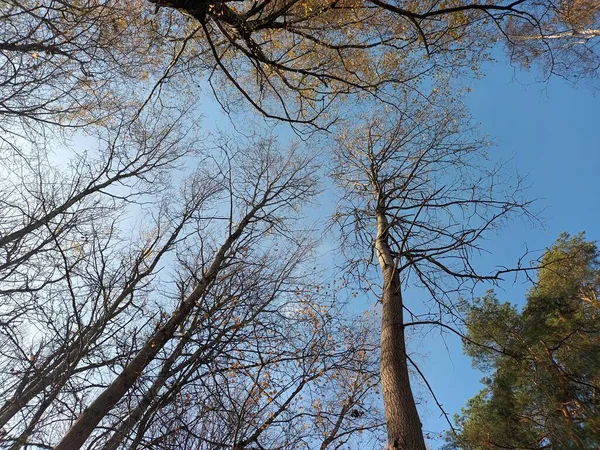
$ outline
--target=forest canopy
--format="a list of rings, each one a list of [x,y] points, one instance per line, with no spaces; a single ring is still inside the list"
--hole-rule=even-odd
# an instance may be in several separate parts
[[[600,9],[594,0],[438,1],[324,0],[4,0],[0,12],[0,449],[230,449],[234,450],[372,448],[423,450],[427,447],[412,386],[418,376],[430,388],[407,346],[407,330],[423,326],[466,337],[458,306],[481,283],[496,283],[508,274],[532,270],[521,263],[488,271],[475,264],[488,236],[516,217],[536,221],[522,179],[488,156],[489,143],[462,101],[469,77],[480,76],[501,50],[512,65],[532,70],[541,81],[555,75],[575,84],[596,81],[599,67]],[[553,430],[585,446],[589,439],[563,422],[581,423],[586,412],[574,401],[564,406],[563,419]],[[562,317],[539,299],[527,314],[498,305],[515,322],[556,315],[550,325],[560,329]],[[202,117],[213,113],[201,93],[208,92],[230,121],[224,131],[202,129]],[[356,315],[346,308],[347,299],[358,297],[376,304],[375,310]],[[332,203],[313,221],[308,213],[324,188]],[[428,297],[415,308],[406,299],[407,286],[419,286]],[[324,242],[340,256],[324,265],[321,252]],[[297,142],[276,135],[282,127],[297,134]],[[535,290],[530,295],[558,302],[553,293]],[[562,252],[588,243],[564,239]],[[538,285],[557,283],[546,276],[544,260]],[[550,352],[559,352],[561,345],[549,340]],[[486,342],[484,334],[470,340]]]

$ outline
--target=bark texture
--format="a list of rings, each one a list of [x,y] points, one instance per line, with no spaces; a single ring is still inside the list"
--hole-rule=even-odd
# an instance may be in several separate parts
[[[388,243],[388,224],[384,213],[377,213],[377,228],[376,249],[383,278],[382,310],[381,354],[380,372],[387,427],[388,443],[388,450],[426,450],[425,444],[422,432],[422,428],[411,389],[408,370],[403,317],[403,308],[400,279],[393,256]]]

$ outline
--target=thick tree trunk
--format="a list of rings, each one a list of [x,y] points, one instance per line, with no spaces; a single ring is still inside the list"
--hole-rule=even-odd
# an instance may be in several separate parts
[[[381,353],[380,372],[387,427],[388,443],[388,450],[425,450],[425,444],[422,432],[422,427],[416,407],[410,384],[407,361],[403,319],[403,309],[400,280],[396,265],[388,244],[387,221],[383,213],[377,213],[377,228],[376,249],[383,278],[382,310]]]

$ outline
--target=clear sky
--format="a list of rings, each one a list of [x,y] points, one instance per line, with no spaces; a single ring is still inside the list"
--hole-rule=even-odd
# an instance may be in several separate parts
[[[600,192],[598,188],[598,177],[600,170],[600,98],[588,87],[574,87],[554,78],[545,84],[533,84],[531,75],[516,72],[503,62],[486,66],[484,79],[471,82],[472,91],[467,100],[471,111],[484,133],[488,134],[497,145],[492,153],[505,160],[512,157],[511,163],[521,175],[527,175],[528,198],[537,199],[533,209],[540,211],[541,226],[536,227],[529,223],[515,222],[489,240],[486,247],[491,253],[482,258],[481,264],[515,265],[516,259],[527,249],[540,251],[551,245],[561,232],[576,233],[584,230],[588,239],[600,241]],[[439,335],[435,335],[418,347],[424,370],[445,409],[452,415],[460,410],[467,400],[479,391],[481,373],[471,368],[470,360],[462,354],[459,339],[448,339],[445,344],[439,341]],[[496,289],[499,299],[522,305],[528,285],[522,280],[509,279]],[[448,428],[435,405],[430,400],[421,413],[425,429],[437,432]],[[486,286],[481,286],[479,294],[483,294]]]

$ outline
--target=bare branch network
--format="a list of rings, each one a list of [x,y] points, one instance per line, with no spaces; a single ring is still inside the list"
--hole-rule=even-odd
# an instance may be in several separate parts
[[[504,45],[512,62],[577,81],[597,77],[600,12],[596,0],[506,2],[342,0],[132,0],[4,0],[0,8],[0,449],[243,450],[373,448],[424,450],[424,436],[411,388],[405,330],[416,325],[436,326],[463,336],[457,296],[477,282],[493,281],[518,267],[483,273],[473,262],[483,237],[516,215],[530,217],[521,182],[485,159],[485,146],[463,108],[452,77],[479,71],[497,45]],[[344,267],[357,279],[375,287],[383,316],[350,317],[344,308],[348,284],[327,280],[314,260],[319,243],[303,212],[318,192],[325,158],[340,195],[334,222],[340,232]],[[251,137],[217,136],[200,128],[199,92],[208,86],[235,126],[251,123],[249,112],[290,125],[298,132],[330,131],[306,145],[280,146],[272,135],[254,130]],[[403,293],[409,282],[425,287],[432,300],[417,311]]]

